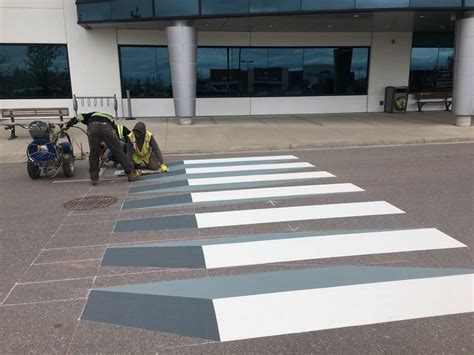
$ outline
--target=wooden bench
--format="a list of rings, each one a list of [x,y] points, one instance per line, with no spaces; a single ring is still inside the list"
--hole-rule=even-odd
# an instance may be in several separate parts
[[[417,102],[418,108],[418,112],[423,112],[422,109],[423,105],[427,104],[436,103],[444,103],[446,111],[449,111],[452,104],[452,92],[421,92],[419,93],[415,93],[415,98]]]
[[[2,109],[2,119],[9,119],[11,122],[2,122],[1,125],[6,127],[4,128],[9,131],[10,135],[9,140],[17,138],[15,131],[15,127],[19,126],[23,128],[27,128],[27,124],[29,124],[32,120],[46,118],[60,118],[60,123],[64,122],[64,118],[69,116],[69,108],[48,108],[26,109],[20,108],[22,109]]]

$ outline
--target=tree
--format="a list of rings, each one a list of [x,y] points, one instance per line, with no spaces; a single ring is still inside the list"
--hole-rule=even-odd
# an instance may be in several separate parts
[[[51,91],[50,83],[53,81],[51,77],[54,73],[54,61],[60,54],[60,48],[52,45],[43,46],[29,45],[27,52],[25,62],[31,74],[36,80],[36,86],[42,87],[43,94],[47,94]]]

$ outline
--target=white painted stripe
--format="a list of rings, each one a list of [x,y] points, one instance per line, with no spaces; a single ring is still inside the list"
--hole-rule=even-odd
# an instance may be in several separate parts
[[[318,171],[314,172],[307,172],[291,173],[273,174],[251,175],[234,176],[226,177],[210,178],[190,179],[188,180],[189,186],[198,186],[207,185],[226,184],[236,183],[255,182],[259,182],[282,181],[288,180],[288,181],[308,179],[323,178],[335,177],[334,175],[328,172],[324,171]]]
[[[218,299],[213,300],[221,341],[229,341],[261,337],[371,324],[472,312],[474,308],[472,285],[474,280],[473,274],[431,278],[385,282],[277,293]]]
[[[365,191],[358,186],[348,183],[340,183],[338,184],[312,185],[266,188],[233,190],[206,192],[191,193],[192,202],[205,202],[220,201],[239,200],[259,198],[271,198],[295,196],[305,196],[324,194],[356,192]]]
[[[205,167],[207,168],[189,168],[185,169],[186,174],[197,174],[208,173],[227,172],[248,171],[261,170],[284,169],[289,169],[304,168],[315,167],[311,164],[306,162],[299,162],[297,163],[291,163],[269,164],[243,165],[235,166]]]
[[[260,156],[246,157],[228,158],[208,159],[186,160],[183,161],[184,164],[199,164],[220,163],[224,163],[243,162],[247,161],[251,162],[260,161],[267,161],[290,160],[294,160],[299,158],[293,155],[283,155],[281,156]]]
[[[385,201],[376,201],[374,202],[366,202],[335,204],[272,208],[235,211],[200,213],[195,214],[197,222],[198,228],[206,228],[227,226],[256,224],[306,220],[336,218],[378,215],[397,214],[406,213]]]
[[[327,235],[323,236],[311,236],[299,238],[278,239],[237,243],[206,245],[202,246],[207,269],[217,268],[303,260],[375,254],[416,251],[467,247],[465,245],[436,229],[420,229],[385,231]]]

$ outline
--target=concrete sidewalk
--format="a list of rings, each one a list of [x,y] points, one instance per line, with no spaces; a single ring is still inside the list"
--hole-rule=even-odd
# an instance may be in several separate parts
[[[455,118],[450,112],[433,112],[396,114],[372,113],[294,115],[201,117],[194,118],[193,126],[179,126],[177,118],[150,118],[142,119],[149,130],[153,131],[164,154],[226,153],[233,152],[283,150],[299,150],[303,149],[395,145],[433,143],[474,142],[474,127],[458,127],[454,125]],[[25,152],[27,145],[31,140],[27,131],[20,128],[17,131],[18,139],[11,141],[6,140],[9,134],[5,131],[0,138],[0,163],[17,162],[24,162],[26,158]],[[74,140],[76,156],[81,151],[77,148],[82,144],[84,152],[88,152],[87,136],[77,129],[70,129],[71,134]],[[127,127],[132,128],[137,121],[122,121]],[[79,123],[80,128],[86,128]]]

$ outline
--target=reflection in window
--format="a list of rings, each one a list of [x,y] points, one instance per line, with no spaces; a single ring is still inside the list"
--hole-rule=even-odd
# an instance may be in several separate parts
[[[138,98],[163,98],[172,97],[171,80],[168,56],[168,51],[166,47],[147,47],[125,46],[120,46],[120,62],[121,68],[122,90],[123,96],[126,97],[126,90],[130,90],[131,97]]]
[[[409,7],[409,0],[382,0],[384,1],[376,0],[355,0],[356,2],[356,8],[390,8]]]
[[[462,6],[462,0],[410,0],[410,6],[415,7],[455,7]]]
[[[315,10],[322,10],[345,9],[350,9],[354,8],[354,0],[336,0],[338,1],[332,0],[302,0],[302,11]]]
[[[417,92],[448,91],[452,90],[454,55],[454,48],[413,48],[411,58],[410,87],[410,92]]]
[[[250,12],[253,13],[276,12],[280,12],[301,11],[301,5],[300,1],[296,0],[250,0]]]
[[[110,2],[103,2],[101,3],[91,3],[77,4],[78,14],[78,21],[81,22],[98,21],[111,20],[111,6]]]
[[[224,14],[230,14],[249,13],[249,8],[250,0],[234,0],[230,1],[214,0],[201,0],[201,10],[203,15]]]
[[[153,8],[151,0],[113,0],[111,4],[112,19],[138,19],[149,18],[153,17]]]
[[[199,13],[199,0],[154,0],[156,3],[156,16],[159,17],[187,16],[198,15]]]
[[[71,89],[71,84],[67,53],[67,47],[64,45],[0,45],[0,99],[68,98],[72,98]]]
[[[367,91],[367,81],[369,48],[340,48],[198,48],[198,97],[215,96],[288,96],[315,95],[365,95]]]

